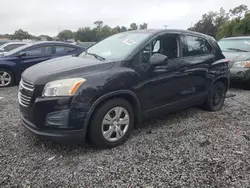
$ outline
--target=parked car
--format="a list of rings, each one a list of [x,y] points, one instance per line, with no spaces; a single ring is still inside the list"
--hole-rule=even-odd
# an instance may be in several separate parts
[[[226,57],[228,59],[231,61],[230,65],[230,77],[231,81],[236,82],[241,82],[246,84],[250,89],[250,36],[246,36],[242,37],[232,37],[224,38],[218,42],[219,45],[222,50],[223,53]]]
[[[0,53],[3,52],[8,52],[12,50],[27,44],[30,44],[27,42],[10,42],[6,43],[0,46]]]
[[[85,49],[78,46],[60,42],[35,42],[22,46],[4,54],[0,55],[0,87],[4,87],[9,86],[15,83],[19,82],[21,74],[27,68],[43,61],[63,56],[71,55],[75,55],[83,52]]]
[[[50,60],[31,67],[23,73],[19,88],[19,100],[22,124],[32,132],[47,139],[68,141],[85,139],[86,135],[95,146],[103,148],[109,148],[121,144],[128,138],[129,134],[138,124],[143,119],[178,110],[196,105],[201,105],[208,110],[215,111],[222,109],[229,83],[229,72],[228,63],[214,39],[209,36],[189,31],[175,30],[137,30],[116,34],[97,43],[81,54],[74,57],[65,57],[55,60]]]

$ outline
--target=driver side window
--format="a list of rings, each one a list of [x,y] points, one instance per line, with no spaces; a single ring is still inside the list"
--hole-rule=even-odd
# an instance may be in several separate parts
[[[142,50],[140,56],[140,60],[139,64],[148,64],[151,56],[156,53],[159,53],[168,57],[168,59],[174,59],[180,57],[180,53],[179,44],[178,35],[174,34],[165,34],[156,39],[155,39],[145,46]]]

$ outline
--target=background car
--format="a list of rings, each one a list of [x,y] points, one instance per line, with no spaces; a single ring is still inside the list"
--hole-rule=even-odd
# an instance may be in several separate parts
[[[62,56],[73,55],[79,54],[85,50],[84,48],[74,45],[66,43],[60,42],[37,42],[22,46],[11,51],[3,54],[0,58],[0,87],[4,87],[9,86],[20,80],[21,73],[26,69],[31,66],[44,61]]]
[[[12,50],[27,44],[30,44],[27,42],[10,42],[6,43],[0,46],[0,53],[3,52],[8,52]]]
[[[230,77],[231,81],[236,82],[241,82],[246,84],[249,89],[250,87],[250,36],[245,36],[243,37],[232,37],[224,38],[218,42],[219,45],[225,57],[231,61],[229,65],[230,69]]]

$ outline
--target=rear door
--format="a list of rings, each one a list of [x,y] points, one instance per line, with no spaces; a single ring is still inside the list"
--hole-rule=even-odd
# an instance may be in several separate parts
[[[19,64],[20,70],[22,72],[29,67],[41,62],[51,59],[53,56],[52,52],[53,48],[53,45],[47,45],[43,44],[45,45],[41,45],[34,47],[29,48],[26,50],[19,53],[23,53],[24,51],[25,55],[21,57],[19,57],[20,66]]]
[[[54,53],[55,57],[57,57],[71,55],[77,54],[79,51],[77,47],[65,45],[55,45],[55,53],[54,51],[55,55]]]
[[[187,75],[190,82],[188,82],[190,85],[190,92],[192,89],[194,97],[199,96],[206,95],[206,93],[208,93],[210,79],[209,76],[209,69],[210,65],[214,62],[215,58],[215,56],[212,51],[212,48],[206,39],[202,37],[193,35],[183,35],[184,47],[183,52],[183,56],[184,60],[190,64],[188,70],[186,70]]]

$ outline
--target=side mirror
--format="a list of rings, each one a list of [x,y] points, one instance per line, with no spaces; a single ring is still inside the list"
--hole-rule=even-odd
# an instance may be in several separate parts
[[[20,52],[20,53],[15,56],[17,57],[21,57],[26,56],[26,53],[24,52]]]
[[[149,64],[153,66],[166,65],[168,61],[168,57],[164,55],[157,53],[156,53],[152,55],[149,61],[151,63]]]

